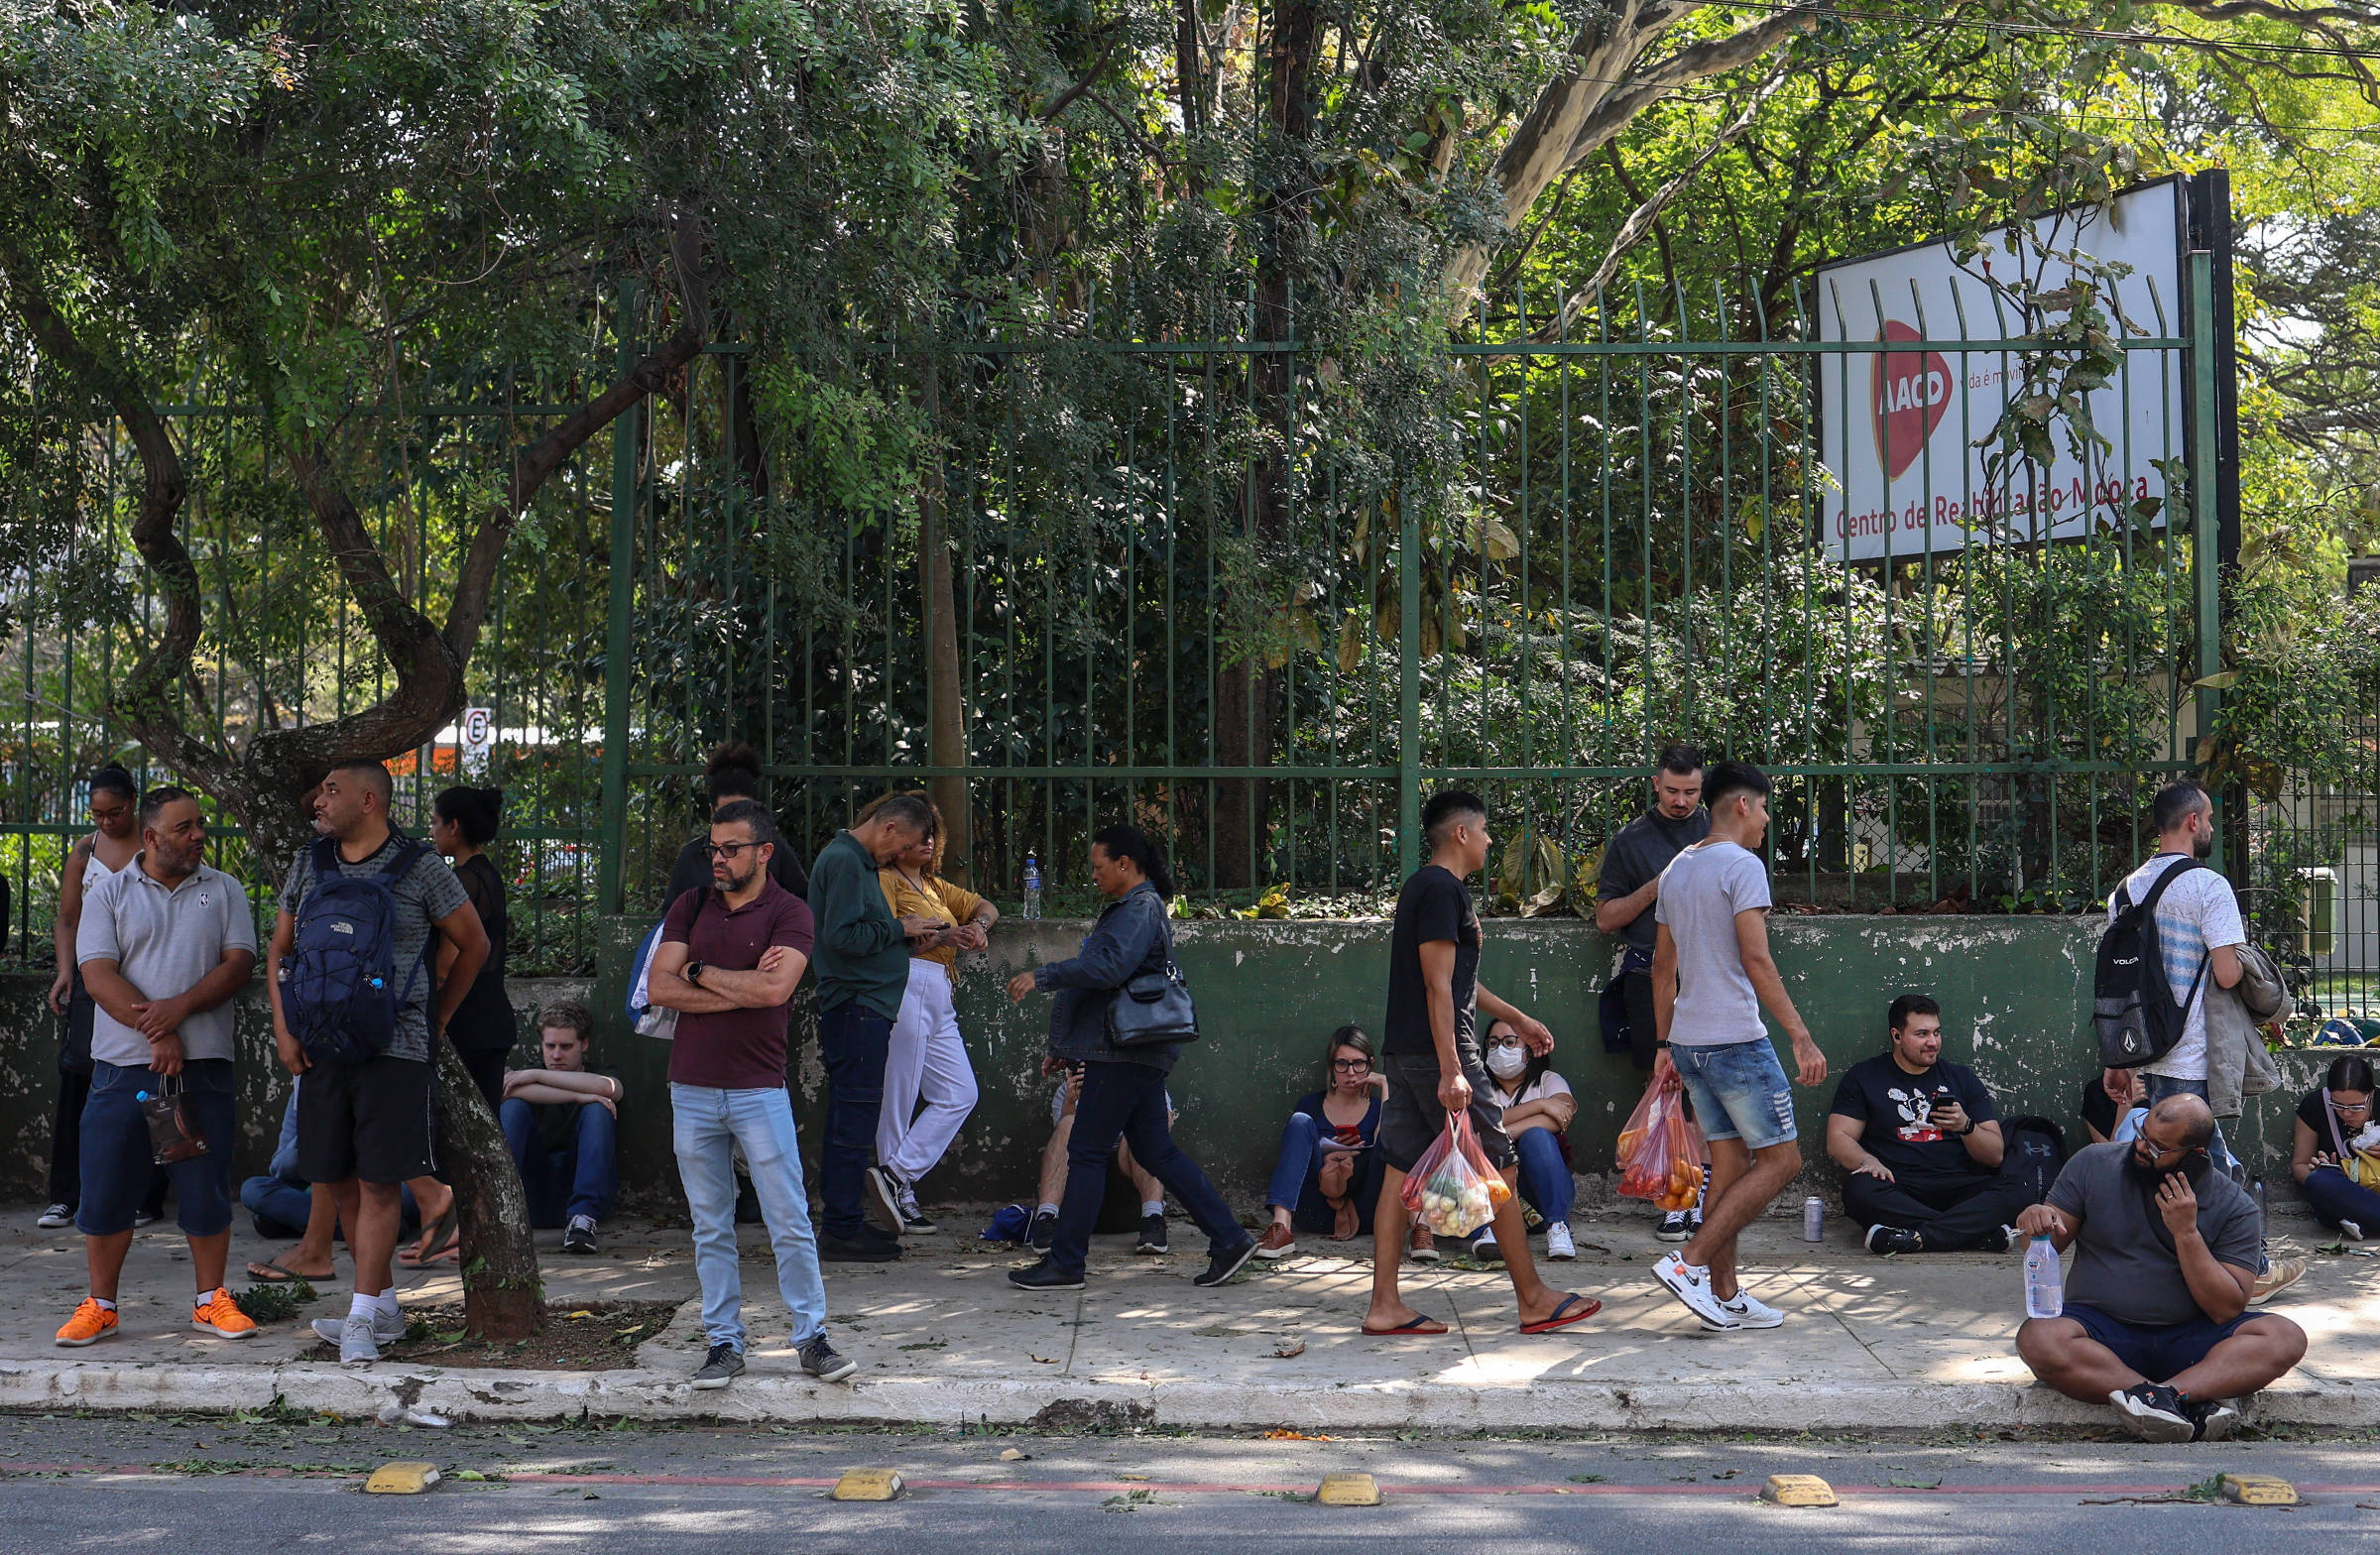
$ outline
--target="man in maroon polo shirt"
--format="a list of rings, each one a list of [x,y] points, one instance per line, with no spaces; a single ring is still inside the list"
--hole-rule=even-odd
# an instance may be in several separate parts
[[[735,1229],[734,1147],[742,1144],[769,1234],[802,1371],[829,1382],[851,1376],[858,1365],[831,1348],[825,1332],[826,1301],[785,1082],[789,1002],[809,963],[814,924],[807,904],[778,886],[768,873],[776,838],[773,817],[758,801],[738,799],[715,812],[710,832],[712,889],[684,894],[668,909],[648,978],[652,1004],[680,1011],[669,1065],[674,1146],[691,1215],[708,1354],[690,1384],[697,1389],[723,1388],[745,1370],[740,1268]]]

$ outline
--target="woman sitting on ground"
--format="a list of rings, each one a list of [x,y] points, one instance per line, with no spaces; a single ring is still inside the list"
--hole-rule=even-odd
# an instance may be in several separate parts
[[[2331,1061],[2322,1087],[2305,1095],[2296,1112],[2292,1170],[2319,1221],[2359,1243],[2369,1235],[2380,1235],[2380,1128],[2375,1128],[2375,1077],[2370,1059],[2347,1054]]]
[[[1300,1229],[1339,1243],[1369,1236],[1382,1168],[1374,1143],[1381,1114],[1385,1077],[1374,1073],[1374,1044],[1360,1027],[1349,1023],[1334,1032],[1327,1047],[1323,1090],[1301,1097],[1287,1122],[1268,1192],[1271,1223],[1260,1240],[1254,1256],[1270,1261],[1295,1253],[1295,1233]]]
[[[1548,1259],[1571,1259],[1577,1255],[1568,1222],[1575,1200],[1576,1186],[1563,1135],[1578,1106],[1567,1081],[1550,1067],[1550,1054],[1531,1055],[1512,1026],[1500,1020],[1489,1025],[1484,1043],[1484,1061],[1493,1083],[1491,1098],[1502,1107],[1502,1127],[1513,1145],[1515,1165],[1505,1169],[1526,1204],[1544,1224]],[[1471,1239],[1471,1255],[1482,1261],[1501,1261],[1491,1225],[1478,1230]]]

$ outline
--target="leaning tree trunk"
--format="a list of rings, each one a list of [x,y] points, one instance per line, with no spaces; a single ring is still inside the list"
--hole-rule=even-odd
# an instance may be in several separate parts
[[[465,1330],[472,1338],[517,1341],[541,1331],[544,1319],[541,1281],[524,1185],[501,1130],[478,1087],[451,1046],[441,1041],[436,1048],[438,1106],[437,1154],[445,1165],[459,1215],[461,1273],[465,1296]]]
[[[938,362],[929,353],[922,369],[921,400],[927,426],[927,462],[919,482],[919,562],[927,631],[928,762],[938,768],[964,768],[967,763],[965,693],[959,654],[957,613],[949,541],[944,529],[945,495],[939,444],[933,438],[939,422]],[[931,778],[927,788],[944,821],[944,874],[961,886],[981,891],[973,866],[970,797],[965,776]]]

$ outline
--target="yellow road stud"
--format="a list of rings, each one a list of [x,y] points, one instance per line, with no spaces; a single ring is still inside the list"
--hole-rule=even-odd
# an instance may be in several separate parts
[[[441,1474],[436,1466],[426,1462],[399,1461],[384,1464],[370,1476],[365,1487],[366,1494],[397,1495],[414,1495],[425,1492],[440,1482]]]
[[[2298,1504],[2299,1496],[2291,1482],[2272,1476],[2249,1474],[2225,1474],[2220,1477],[2220,1490],[2225,1499],[2236,1504],[2264,1506],[2286,1506]]]
[[[1828,1507],[1838,1505],[1839,1500],[1830,1484],[1821,1477],[1803,1474],[1778,1474],[1767,1477],[1758,1498],[1778,1505],[1789,1507]]]
[[[1318,1504],[1340,1506],[1372,1506],[1380,1504],[1381,1496],[1374,1477],[1368,1473],[1335,1473],[1324,1476],[1314,1496]]]
[[[866,1468],[846,1470],[830,1493],[830,1498],[839,1501],[889,1501],[897,1497],[904,1488],[900,1474],[891,1469]]]

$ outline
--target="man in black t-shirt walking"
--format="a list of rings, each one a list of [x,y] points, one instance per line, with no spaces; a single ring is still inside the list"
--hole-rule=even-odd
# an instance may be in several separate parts
[[[1407,1235],[1408,1215],[1401,1199],[1405,1178],[1454,1112],[1467,1109],[1473,1130],[1491,1164],[1507,1170],[1513,1161],[1476,1033],[1477,1011],[1512,1025],[1533,1053],[1549,1052],[1553,1037],[1543,1023],[1478,985],[1482,930],[1465,882],[1485,866],[1490,843],[1482,799],[1467,791],[1444,791],[1429,798],[1420,815],[1432,857],[1401,888],[1394,918],[1382,1063],[1387,1090],[1376,1139],[1385,1170],[1375,1219],[1373,1287],[1363,1331],[1372,1336],[1445,1334],[1448,1327],[1404,1304],[1398,1290],[1398,1269]],[[1494,1208],[1495,1239],[1514,1284],[1523,1333],[1551,1332],[1595,1315],[1601,1302],[1550,1287],[1539,1278],[1529,1252],[1516,1194]]]
[[[1828,1121],[1828,1154],[1848,1172],[1842,1191],[1845,1215],[1868,1228],[1864,1245],[1878,1255],[1966,1250],[2006,1253],[2013,1243],[2013,1223],[2033,1198],[2025,1179],[2001,1174],[2004,1141],[1990,1093],[1972,1069],[1941,1058],[1942,1023],[1939,1004],[1925,995],[1903,994],[1889,1007],[1889,1050],[1852,1066],[1839,1084]]]

